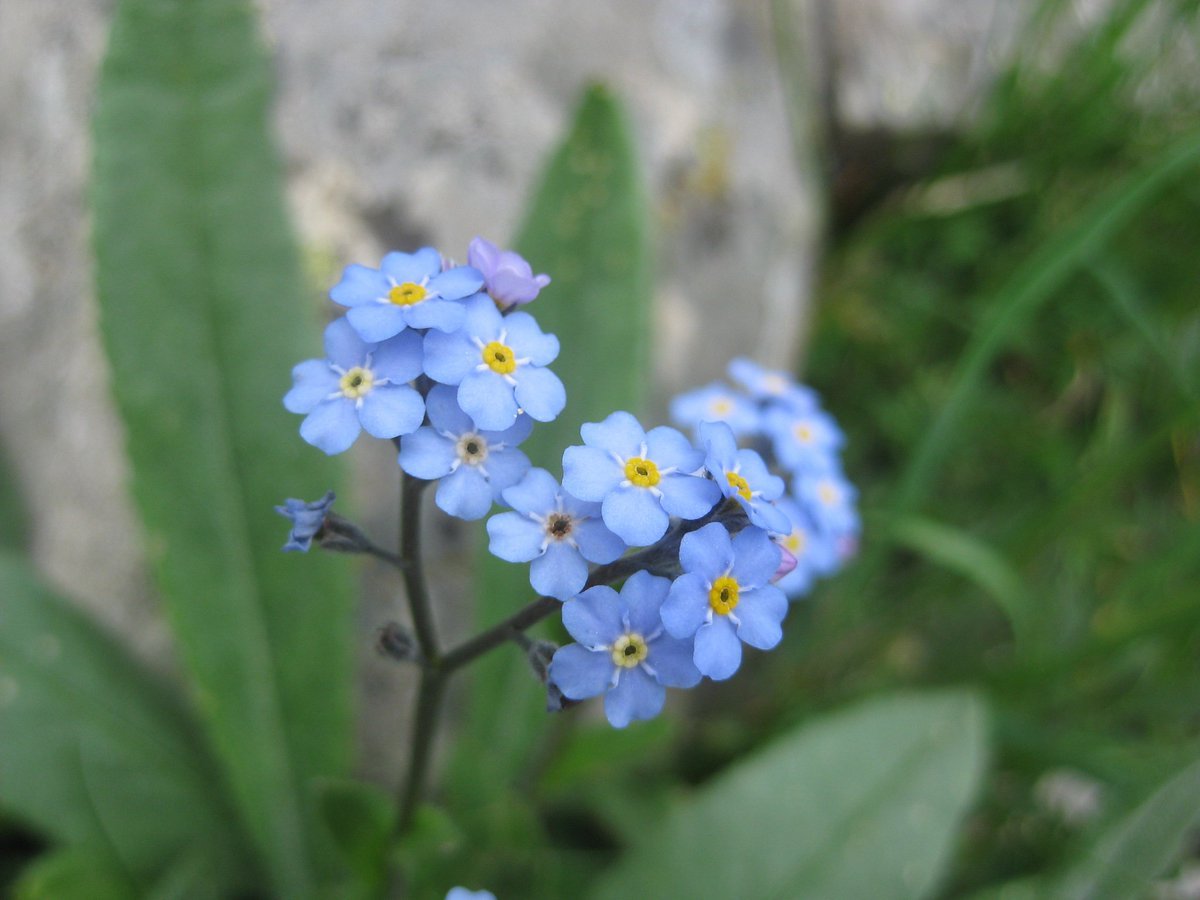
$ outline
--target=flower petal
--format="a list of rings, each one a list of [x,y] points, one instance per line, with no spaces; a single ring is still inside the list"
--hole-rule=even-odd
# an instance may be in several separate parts
[[[694,662],[694,639],[679,639],[663,634],[650,644],[650,648],[646,661],[654,671],[659,683],[671,687],[687,688],[695,686],[701,679],[701,674]]]
[[[627,579],[620,592],[620,597],[627,607],[629,627],[633,630],[647,636],[657,631],[661,624],[660,609],[667,596],[671,583],[669,579],[655,576],[644,570],[636,572]]]
[[[747,527],[732,538],[732,547],[734,555],[732,573],[741,585],[754,586],[767,584],[778,568],[781,554],[779,548],[770,539],[765,531],[757,527]]]
[[[493,496],[490,485],[482,475],[469,466],[462,466],[440,480],[435,497],[436,505],[448,514],[466,520],[476,520],[487,514],[493,503]]]
[[[718,616],[710,623],[703,626],[696,632],[694,656],[694,662],[701,673],[715,681],[724,680],[732,676],[740,666],[742,654],[741,642],[735,633],[732,624],[724,617]]]
[[[581,427],[581,436],[588,446],[602,449],[616,454],[624,459],[639,454],[641,445],[646,441],[646,434],[636,418],[631,413],[623,411],[615,411],[599,423],[584,423]]]
[[[530,461],[524,453],[516,449],[504,449],[490,452],[486,461],[482,466],[492,487],[493,497],[499,501],[503,490],[518,483],[530,467]]]
[[[532,315],[524,312],[515,312],[504,318],[504,326],[507,332],[506,341],[520,357],[528,357],[534,366],[547,366],[556,359],[560,349],[559,340],[555,335],[543,333]]]
[[[433,427],[423,427],[402,439],[398,460],[402,470],[414,477],[429,480],[434,480],[449,474],[457,457],[453,442],[438,433]]]
[[[540,594],[565,601],[578,594],[583,588],[587,580],[588,570],[587,565],[577,550],[566,544],[551,542],[544,554],[532,561],[530,569],[530,584]]]
[[[585,501],[599,502],[623,480],[624,474],[609,452],[595,447],[578,445],[567,447],[563,455],[563,488],[575,497]]]
[[[497,431],[507,429],[515,423],[518,413],[518,406],[511,386],[499,375],[490,371],[472,371],[463,378],[458,388],[457,397],[459,405],[473,420],[480,430]]]
[[[300,425],[300,434],[304,440],[331,455],[343,452],[351,446],[357,438],[361,430],[360,423],[352,402],[345,398],[339,397],[319,403],[308,415]]]
[[[364,397],[358,411],[358,416],[363,428],[375,438],[389,439],[414,432],[420,427],[425,415],[425,404],[419,393],[407,384],[395,385],[385,385],[374,388]]]
[[[405,319],[400,308],[388,303],[370,303],[349,309],[346,314],[346,318],[363,340],[370,343],[381,342],[396,335],[407,327]]]
[[[502,512],[488,519],[486,526],[489,537],[489,552],[501,559],[516,563],[523,563],[533,561],[542,554],[542,542],[544,538],[544,530],[538,523],[517,512]]]
[[[551,370],[529,366],[523,366],[513,375],[516,379],[515,398],[521,407],[533,419],[542,422],[552,421],[565,408],[566,398],[565,389],[560,379]]]
[[[699,518],[707,514],[721,498],[721,491],[715,482],[705,477],[672,473],[662,478],[658,486],[662,494],[661,506],[669,513],[690,520]]]
[[[556,651],[549,667],[549,680],[558,687],[563,694],[572,700],[581,700],[601,694],[608,690],[615,667],[608,651],[591,651],[578,644],[567,644]]]
[[[462,303],[456,300],[447,300],[436,298],[431,298],[404,309],[404,317],[409,327],[420,329],[434,329],[447,333],[456,332],[462,327],[465,317],[465,309]]]
[[[728,532],[723,525],[714,522],[684,536],[680,548],[680,562],[685,572],[693,572],[703,575],[706,580],[710,582],[729,571],[735,560],[734,549]]]
[[[623,608],[616,591],[609,587],[601,585],[588,589],[575,598],[564,603],[562,617],[563,625],[574,639],[585,646],[609,645],[623,633],[622,612]]]
[[[386,296],[390,287],[386,277],[378,270],[357,264],[351,264],[344,269],[341,280],[331,289],[330,296],[333,301],[341,305],[351,307],[375,303],[378,299]]]
[[[431,279],[429,285],[440,296],[448,300],[458,300],[469,296],[481,290],[484,284],[484,278],[482,272],[471,266],[459,266],[443,272]]]
[[[786,595],[774,585],[765,585],[742,594],[742,599],[735,610],[739,623],[736,634],[744,642],[759,649],[768,650],[777,645],[782,637],[781,623],[788,610],[788,603]]]
[[[327,325],[323,335],[324,350],[329,361],[344,369],[362,365],[371,347],[359,337],[352,325],[342,316]]]
[[[414,331],[406,329],[393,337],[377,345],[371,355],[371,369],[376,378],[385,378],[394,383],[407,383],[421,374],[423,366],[423,348],[421,336]]]
[[[580,551],[584,558],[592,563],[606,564],[617,559],[625,552],[626,546],[625,542],[607,528],[599,518],[587,518],[576,522],[573,534]]]
[[[440,331],[432,330],[424,337],[424,371],[433,379],[444,384],[456,385],[481,362],[480,352],[468,335],[462,332],[448,334]]]
[[[661,711],[665,700],[665,688],[639,668],[622,670],[617,686],[605,693],[605,714],[612,727],[624,728],[634,720],[645,720],[653,718]]]
[[[382,259],[380,269],[382,274],[399,284],[406,282],[420,283],[425,279],[435,276],[441,269],[441,256],[435,248],[425,247],[412,254],[395,251],[387,253]]]
[[[666,426],[659,426],[648,431],[646,439],[650,456],[661,468],[674,467],[683,473],[690,474],[700,469],[704,461],[704,452],[696,449],[686,437],[676,429]]]
[[[292,369],[293,386],[283,398],[283,404],[289,412],[306,414],[332,394],[340,392],[339,377],[330,367],[327,361],[313,359],[299,363]]]
[[[672,636],[679,639],[690,638],[705,622],[709,609],[707,584],[703,576],[696,573],[686,573],[673,581],[660,610],[660,616],[665,627]]]
[[[534,468],[528,470],[519,482],[503,490],[503,500],[517,512],[523,515],[533,513],[542,516],[554,509],[559,488],[558,483],[546,469]]]
[[[647,546],[659,540],[666,532],[669,522],[669,517],[649,489],[634,486],[626,487],[618,486],[605,496],[602,503],[602,517],[606,526],[631,546]]]

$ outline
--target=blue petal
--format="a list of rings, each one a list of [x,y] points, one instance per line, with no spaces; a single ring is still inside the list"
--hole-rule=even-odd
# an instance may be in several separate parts
[[[608,651],[590,651],[577,644],[570,644],[557,649],[549,667],[549,679],[567,697],[574,700],[580,700],[599,695],[609,689],[615,666]]]
[[[323,342],[326,355],[331,362],[344,369],[362,365],[371,346],[361,339],[348,321],[342,316],[330,323],[324,331]]]
[[[398,458],[400,467],[409,475],[426,480],[434,480],[449,474],[457,457],[453,442],[439,434],[432,427],[423,427],[402,439]]]
[[[542,554],[542,542],[545,536],[543,528],[536,522],[517,512],[502,512],[488,519],[486,526],[489,537],[489,552],[501,559],[516,563],[524,563],[535,559]]]
[[[394,336],[406,328],[406,323],[400,308],[391,304],[372,303],[354,307],[347,311],[346,318],[363,340],[370,343],[377,343]]]
[[[730,427],[722,422],[704,422],[699,425],[698,430],[701,442],[706,451],[706,463],[710,469],[718,468],[724,470],[732,469],[736,464],[737,449],[736,440]]]
[[[507,429],[515,423],[518,413],[518,406],[511,387],[502,376],[490,371],[472,371],[465,376],[459,385],[457,396],[459,405],[473,420],[480,430],[497,431]]]
[[[431,425],[440,432],[458,436],[475,431],[475,426],[470,417],[458,405],[456,388],[448,385],[438,384],[432,387],[428,394],[426,401],[427,412]]]
[[[340,393],[339,376],[331,369],[326,361],[313,359],[299,363],[292,370],[294,385],[284,396],[283,403],[288,412],[306,414],[321,402],[329,398],[331,394]]]
[[[624,633],[622,618],[623,607],[616,591],[609,587],[601,585],[589,589],[563,605],[563,623],[569,634],[577,641],[586,646],[609,645]]]
[[[419,283],[441,271],[441,257],[437,250],[431,247],[425,247],[412,254],[395,251],[387,253],[382,259],[380,268],[382,273],[399,284],[407,282]]]
[[[551,421],[565,408],[566,398],[565,389],[560,379],[549,369],[521,366],[514,375],[517,382],[515,390],[515,399],[530,417],[541,422]]]
[[[660,480],[658,487],[662,494],[661,506],[669,513],[689,520],[699,518],[707,514],[721,498],[721,492],[716,483],[707,478],[689,475],[669,474]]]
[[[390,288],[387,278],[377,270],[353,263],[345,268],[341,279],[330,291],[331,300],[341,305],[353,307],[365,304],[375,303],[378,299],[386,296]]]
[[[533,423],[529,416],[519,416],[512,426],[502,431],[494,431],[486,432],[485,435],[490,442],[503,444],[510,447],[517,446],[529,437],[533,427]]]
[[[602,517],[608,528],[632,546],[647,546],[659,540],[666,532],[669,522],[669,517],[649,489],[631,486],[615,488],[604,497],[602,504]]]
[[[627,607],[629,628],[646,636],[658,631],[661,624],[660,609],[667,596],[671,583],[669,579],[655,576],[643,570],[636,572],[628,578],[620,592],[620,597]]]
[[[683,640],[663,634],[649,645],[649,651],[646,661],[654,671],[655,676],[659,683],[669,687],[689,688],[695,686],[701,679],[701,674],[694,662],[694,640],[690,638]]]
[[[359,435],[361,428],[353,403],[347,399],[339,397],[319,404],[311,411],[301,424],[299,433],[304,440],[331,455],[343,452],[351,446]]]
[[[552,334],[544,334],[530,314],[522,312],[517,312],[505,317],[506,342],[513,348],[518,357],[528,357],[534,366],[547,366],[558,356],[560,347],[558,338]]]
[[[748,503],[739,497],[739,501],[746,510],[751,522],[760,528],[779,534],[785,535],[791,532],[791,524],[787,516],[767,500],[758,500]]]
[[[358,411],[359,419],[364,429],[374,437],[388,439],[412,433],[420,427],[425,415],[425,404],[419,393],[407,384],[397,385],[385,385],[374,388],[362,399],[362,404]]]
[[[624,479],[623,471],[608,452],[594,447],[570,446],[563,453],[563,488],[574,496],[586,501],[599,502]]]
[[[587,518],[576,522],[573,534],[580,551],[584,558],[593,563],[606,564],[619,558],[626,550],[626,543],[607,528],[599,518]]]
[[[743,449],[738,451],[736,460],[739,472],[754,492],[759,493],[766,501],[774,500],[782,495],[785,485],[783,479],[771,474],[760,454],[750,449]]]
[[[456,385],[482,361],[481,353],[468,336],[461,332],[450,334],[434,330],[429,332],[424,339],[424,371],[433,379],[444,384]]]
[[[788,610],[788,601],[782,591],[772,585],[766,585],[741,594],[743,595],[734,613],[739,621],[737,634],[740,639],[750,645],[763,650],[771,649],[778,644],[782,637],[781,623]]]
[[[407,383],[421,374],[423,366],[423,349],[421,336],[414,331],[405,330],[394,337],[377,345],[371,356],[371,369],[376,378],[385,378],[394,383]]]
[[[530,461],[524,453],[516,449],[505,449],[497,451],[491,451],[482,466],[492,486],[493,497],[498,500],[503,490],[518,483],[530,467]]]
[[[465,317],[465,309],[462,303],[456,300],[446,300],[432,298],[404,308],[404,317],[410,328],[433,329],[448,333],[458,331],[463,325]]]
[[[624,411],[615,411],[599,423],[584,423],[581,427],[581,435],[586,445],[609,451],[625,458],[640,455],[641,446],[646,440],[646,433],[633,415]]]
[[[549,472],[540,468],[531,468],[518,483],[503,490],[503,500],[520,514],[534,513],[542,517],[555,508],[559,487],[557,482]]]
[[[741,585],[756,586],[766,584],[778,569],[781,557],[781,553],[778,547],[760,527],[747,527],[740,532],[731,540],[734,556],[732,575]]]
[[[653,718],[661,711],[665,700],[665,688],[639,668],[622,670],[617,686],[605,694],[605,714],[612,727],[624,728],[634,720],[645,720]]]
[[[442,297],[449,300],[458,300],[469,296],[481,290],[484,283],[483,275],[475,268],[468,266],[459,266],[443,272],[430,280],[429,287],[434,290]]]
[[[448,514],[466,520],[475,520],[483,517],[491,508],[493,501],[492,491],[486,479],[471,467],[463,466],[440,480],[435,497],[436,505]]]
[[[685,572],[696,572],[710,582],[726,573],[735,562],[735,554],[729,534],[724,525],[714,522],[684,536],[681,542],[680,553],[680,562]]]
[[[678,430],[665,426],[658,426],[647,433],[647,442],[650,457],[661,467],[673,467],[684,473],[693,473],[700,469],[704,461],[704,453],[694,448],[689,440]]]
[[[470,335],[480,338],[485,344],[498,338],[500,332],[503,327],[503,319],[491,298],[484,294],[478,294],[462,302],[467,313],[463,326],[464,331]]]
[[[724,680],[732,676],[740,666],[742,654],[741,642],[735,633],[732,625],[724,616],[715,616],[711,623],[703,626],[696,632],[694,655],[694,662],[701,673],[715,681]]]
[[[568,545],[552,541],[547,548],[545,554],[532,561],[530,571],[530,584],[540,594],[565,601],[578,594],[583,588],[587,580],[588,568],[578,551]]]
[[[701,575],[694,573],[686,573],[673,582],[660,609],[660,616],[667,631],[675,638],[681,639],[690,638],[705,621],[710,608],[708,600],[708,590],[705,579]]]

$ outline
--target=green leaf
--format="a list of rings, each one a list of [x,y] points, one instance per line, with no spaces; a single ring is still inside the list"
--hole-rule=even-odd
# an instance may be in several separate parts
[[[349,593],[342,566],[331,559],[286,556],[278,552],[287,528],[271,509],[286,496],[317,497],[334,482],[335,467],[296,437],[297,421],[280,406],[291,366],[317,348],[283,205],[279,162],[266,133],[269,73],[249,4],[232,0],[125,0],[118,7],[101,79],[95,128],[94,233],[103,330],[132,462],[134,492],[144,520],[148,550],[202,715],[249,832],[279,895],[302,898],[312,892],[322,854],[312,844],[310,781],[346,771],[350,745]]]
[[[16,900],[134,900],[141,895],[125,874],[113,866],[112,860],[101,853],[79,848],[72,848],[43,855],[25,869],[14,887],[13,896]]]
[[[964,530],[916,516],[906,516],[892,522],[888,530],[894,540],[931,561],[962,575],[990,594],[1008,617],[1019,644],[1027,645],[1033,632],[1035,610],[1031,602],[1032,596],[1013,566],[993,548]]]
[[[605,87],[594,86],[585,93],[565,142],[555,151],[529,207],[516,246],[537,272],[549,273],[553,280],[529,308],[544,330],[558,335],[562,351],[553,368],[567,387],[567,406],[553,423],[539,424],[523,447],[533,462],[560,477],[562,452],[568,445],[580,443],[579,428],[584,421],[598,421],[619,408],[637,413],[644,395],[652,291],[647,210],[636,153],[622,108]],[[474,666],[472,717],[459,754],[454,787],[474,796],[507,784],[527,760],[545,721],[545,699],[518,653],[505,652]],[[504,619],[535,597],[528,583],[528,567],[498,561],[481,548],[477,609],[480,626]]]
[[[38,583],[27,567],[13,557],[0,554],[0,727],[4,748],[0,776],[0,805],[58,842],[86,850],[88,858],[100,855],[128,881],[150,879],[183,850],[203,855],[217,885],[234,885],[247,869],[214,761],[205,753],[194,723],[181,711],[179,698],[151,679],[118,645],[67,603]]]
[[[321,816],[349,868],[366,894],[378,893],[387,870],[385,858],[393,828],[396,812],[390,797],[378,787],[360,782],[340,780],[321,784],[317,795]]]
[[[645,823],[641,840],[603,881],[593,896],[599,900],[629,897],[736,897],[740,900],[780,900],[809,897],[882,900],[925,897],[935,890],[948,862],[957,828],[979,785],[986,757],[984,712],[979,702],[969,693],[898,695],[868,702],[786,735],[697,791],[662,821]]]
[[[1116,900],[1148,894],[1151,881],[1162,873],[1185,852],[1187,839],[1200,825],[1200,761],[1189,766],[1168,781],[1130,815],[1102,836],[1086,859],[1068,873],[1049,895],[1064,900]]]

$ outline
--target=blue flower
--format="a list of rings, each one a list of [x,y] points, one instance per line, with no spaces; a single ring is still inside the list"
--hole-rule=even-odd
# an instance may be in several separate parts
[[[757,405],[742,394],[734,391],[720,382],[713,382],[707,386],[675,396],[670,405],[670,414],[676,424],[693,430],[703,421],[721,421],[729,425],[735,435],[752,435],[760,431],[760,417]]]
[[[488,520],[489,550],[493,555],[511,562],[530,562],[530,584],[538,593],[565,601],[583,590],[588,574],[587,562],[604,564],[614,561],[626,550],[625,543],[600,522],[600,504],[581,501],[562,490],[551,474],[543,469],[530,469],[519,483],[503,491],[503,499],[515,511],[499,513]]]
[[[327,359],[303,361],[293,369],[294,386],[284,397],[284,406],[293,413],[307,414],[300,427],[302,438],[330,455],[343,452],[353,444],[362,429],[375,437],[388,439],[413,432],[423,422],[425,407],[420,394],[407,383],[421,373],[422,351],[420,337],[414,333],[401,335],[382,343],[364,343],[345,319],[337,319],[326,328],[324,338]]]
[[[486,890],[472,891],[463,887],[454,887],[447,894],[445,900],[497,900],[494,894]]]
[[[704,422],[699,425],[700,438],[706,450],[705,467],[714,478],[723,495],[735,499],[744,508],[751,522],[759,527],[779,533],[788,532],[790,525],[787,516],[770,502],[783,495],[785,485],[781,478],[771,475],[760,455],[752,449],[738,449],[732,430],[724,422]]]
[[[477,293],[483,285],[482,274],[467,265],[443,270],[441,256],[434,248],[426,247],[413,254],[394,252],[385,255],[378,270],[356,264],[347,266],[340,281],[331,289],[330,296],[335,302],[348,307],[347,319],[363,340],[377,342],[397,334],[408,328],[453,331],[461,327],[464,316],[461,299]]]
[[[824,468],[841,446],[845,438],[831,416],[816,407],[801,412],[780,404],[772,404],[765,412],[763,418],[763,430],[771,439],[774,452],[780,464],[789,470],[794,471],[804,468]]]
[[[684,536],[680,549],[680,560],[684,573],[673,582],[661,611],[664,626],[672,636],[682,639],[695,636],[694,664],[705,675],[715,680],[727,679],[739,668],[742,654],[741,641],[762,650],[773,648],[782,638],[781,623],[788,610],[788,600],[780,589],[769,583],[779,567],[781,552],[763,529],[748,526],[731,539],[723,524],[712,523]]]
[[[468,251],[468,263],[483,274],[485,290],[498,305],[505,308],[532,302],[541,290],[551,282],[550,276],[544,274],[534,275],[528,262],[516,252],[503,251],[482,237],[476,237],[471,241]]]
[[[524,453],[514,448],[530,434],[532,423],[524,415],[504,431],[479,430],[468,415],[457,406],[454,388],[436,384],[430,391],[426,402],[430,423],[402,440],[398,459],[402,470],[415,477],[430,480],[440,479],[435,498],[437,506],[450,515],[469,520],[478,519],[485,515],[504,489],[517,483],[531,465]]]
[[[845,477],[837,461],[831,458],[823,469],[799,471],[793,479],[792,492],[795,499],[809,514],[817,527],[825,533],[837,536],[856,536],[860,529],[860,521],[856,507],[857,490]]]
[[[276,506],[274,511],[291,520],[293,524],[286,543],[282,549],[286,551],[308,552],[313,539],[323,527],[327,515],[335,499],[334,491],[329,491],[320,500],[309,502],[292,498],[285,499],[283,506]]]
[[[816,394],[810,388],[796,384],[794,379],[787,371],[769,370],[746,358],[736,358],[729,363],[728,370],[730,377],[748,391],[756,400],[781,402],[797,410],[813,408],[817,403]]]
[[[790,598],[794,600],[808,593],[816,578],[831,573],[839,564],[838,542],[830,535],[815,527],[809,515],[791,498],[786,496],[777,501],[778,507],[787,514],[792,524],[791,531],[776,539],[778,544],[796,560],[795,568],[774,583]]]
[[[699,518],[709,512],[722,495],[713,481],[697,475],[705,457],[680,432],[668,427],[657,427],[646,433],[631,413],[617,411],[600,423],[585,423],[580,430],[586,446],[568,446],[563,455],[563,486],[571,494],[584,500],[602,503],[602,517],[607,527],[630,545],[645,546],[659,540],[666,532],[671,514],[686,519]]]
[[[458,385],[458,404],[480,427],[495,430],[510,427],[520,411],[541,422],[552,421],[565,406],[565,390],[557,376],[545,367],[557,357],[560,344],[555,336],[542,333],[533,317],[523,311],[502,316],[489,297],[481,295],[465,303],[466,315],[462,329],[449,334],[431,330],[425,338],[425,371],[432,378],[447,385]]]
[[[605,693],[605,715],[614,727],[623,728],[636,719],[651,719],[661,711],[665,698],[665,686],[687,688],[699,683],[700,674],[692,660],[692,641],[673,638],[665,632],[659,614],[671,582],[641,570],[628,578],[619,594],[608,586],[595,586],[563,604],[563,624],[576,642],[558,649],[551,662],[548,679],[567,697],[576,701]]]

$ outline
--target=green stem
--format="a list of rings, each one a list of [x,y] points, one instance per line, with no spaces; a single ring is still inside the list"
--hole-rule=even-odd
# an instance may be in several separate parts
[[[430,482],[414,478],[402,472],[401,477],[400,566],[415,634],[424,660],[429,667],[437,669],[440,662],[440,655],[421,551],[420,520],[421,502],[423,491]]]

